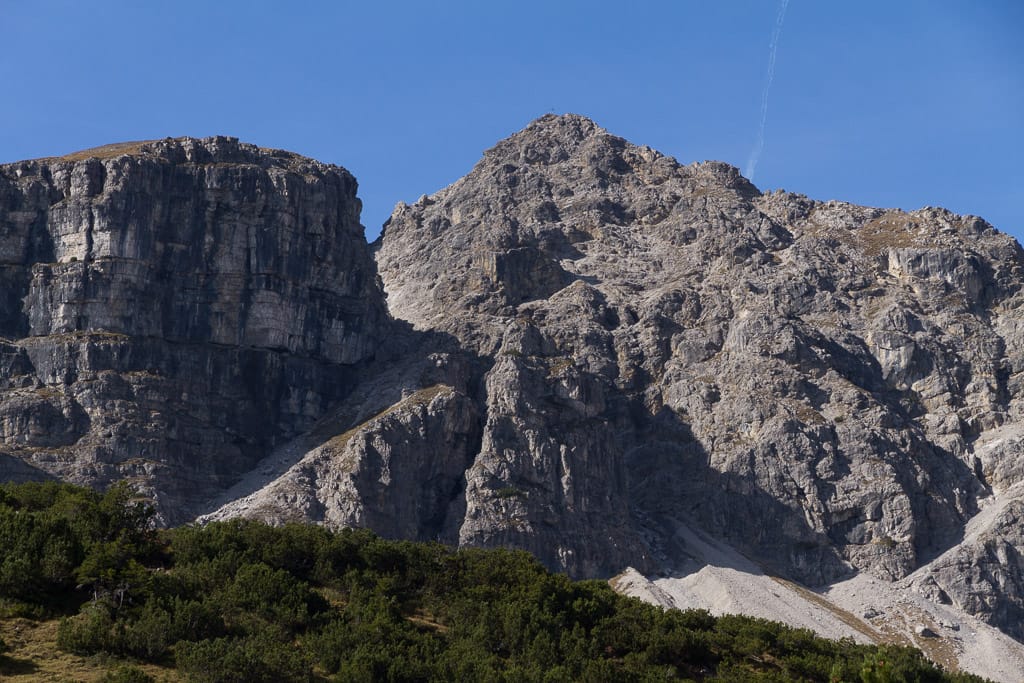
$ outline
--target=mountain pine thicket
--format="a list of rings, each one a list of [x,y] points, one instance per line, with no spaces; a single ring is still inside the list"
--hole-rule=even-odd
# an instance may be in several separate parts
[[[151,510],[123,483],[102,493],[64,483],[0,484],[0,602],[4,618],[60,619],[55,646],[70,654],[97,657],[108,670],[101,680],[127,682],[154,680],[140,665],[159,664],[166,679],[206,682],[337,681],[645,681],[666,680],[785,681],[981,681],[976,676],[942,671],[915,649],[831,641],[769,621],[737,616],[715,617],[703,610],[665,610],[617,594],[603,581],[574,581],[550,572],[524,551],[453,549],[438,544],[385,540],[366,530],[331,531],[312,525],[269,526],[259,522],[239,520],[155,531],[150,524]],[[0,674],[10,674],[32,666],[1,645]]]

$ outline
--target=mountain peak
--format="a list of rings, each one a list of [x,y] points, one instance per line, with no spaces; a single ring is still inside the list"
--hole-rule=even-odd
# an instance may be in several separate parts
[[[559,114],[549,113],[535,119],[523,129],[522,133],[542,131],[551,131],[558,134],[572,134],[582,138],[601,133],[607,133],[607,131],[590,118],[579,114],[571,113]]]
[[[485,153],[485,158],[497,161],[514,163],[551,164],[563,161],[576,154],[582,146],[589,142],[603,142],[618,146],[625,146],[625,141],[612,135],[589,118],[575,114],[547,114],[533,121],[524,128],[500,142]]]

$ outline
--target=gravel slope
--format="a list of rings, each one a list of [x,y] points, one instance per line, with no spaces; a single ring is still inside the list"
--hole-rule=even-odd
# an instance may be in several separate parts
[[[1024,682],[1024,645],[953,606],[934,603],[913,588],[913,575],[899,582],[889,582],[864,574],[814,591],[768,574],[740,553],[685,524],[679,524],[676,540],[692,558],[667,575],[646,577],[631,568],[611,580],[615,590],[664,607],[706,609],[714,614],[737,613],[780,621],[796,627],[811,629],[823,637],[834,639],[847,637],[862,643],[896,643],[916,646],[932,659],[949,669],[959,669],[1004,683]]]

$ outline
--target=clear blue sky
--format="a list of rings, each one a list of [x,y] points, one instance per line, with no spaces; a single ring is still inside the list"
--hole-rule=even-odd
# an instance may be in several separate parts
[[[116,141],[226,133],[263,146],[284,148],[344,166],[358,177],[368,235],[375,236],[395,203],[435,191],[466,173],[486,148],[548,111],[586,114],[615,134],[673,155],[682,162],[717,158],[744,169],[755,144],[778,0],[557,1],[351,2],[0,0],[0,162],[59,154]],[[982,216],[1007,233],[1024,238],[1024,2],[1016,0],[790,0],[782,29],[755,184],[763,189],[786,188],[812,197],[910,209],[932,204]]]

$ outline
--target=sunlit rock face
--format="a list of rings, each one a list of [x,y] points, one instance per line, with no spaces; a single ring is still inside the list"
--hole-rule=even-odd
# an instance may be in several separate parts
[[[118,145],[65,157],[0,166],[0,336],[5,337],[0,400],[0,449],[43,474],[95,485],[129,477],[156,500],[162,519],[169,523],[190,520],[198,504],[248,470],[272,444],[309,428],[330,403],[346,395],[349,367],[373,356],[387,316],[359,219],[355,180],[344,169],[220,137]]]

